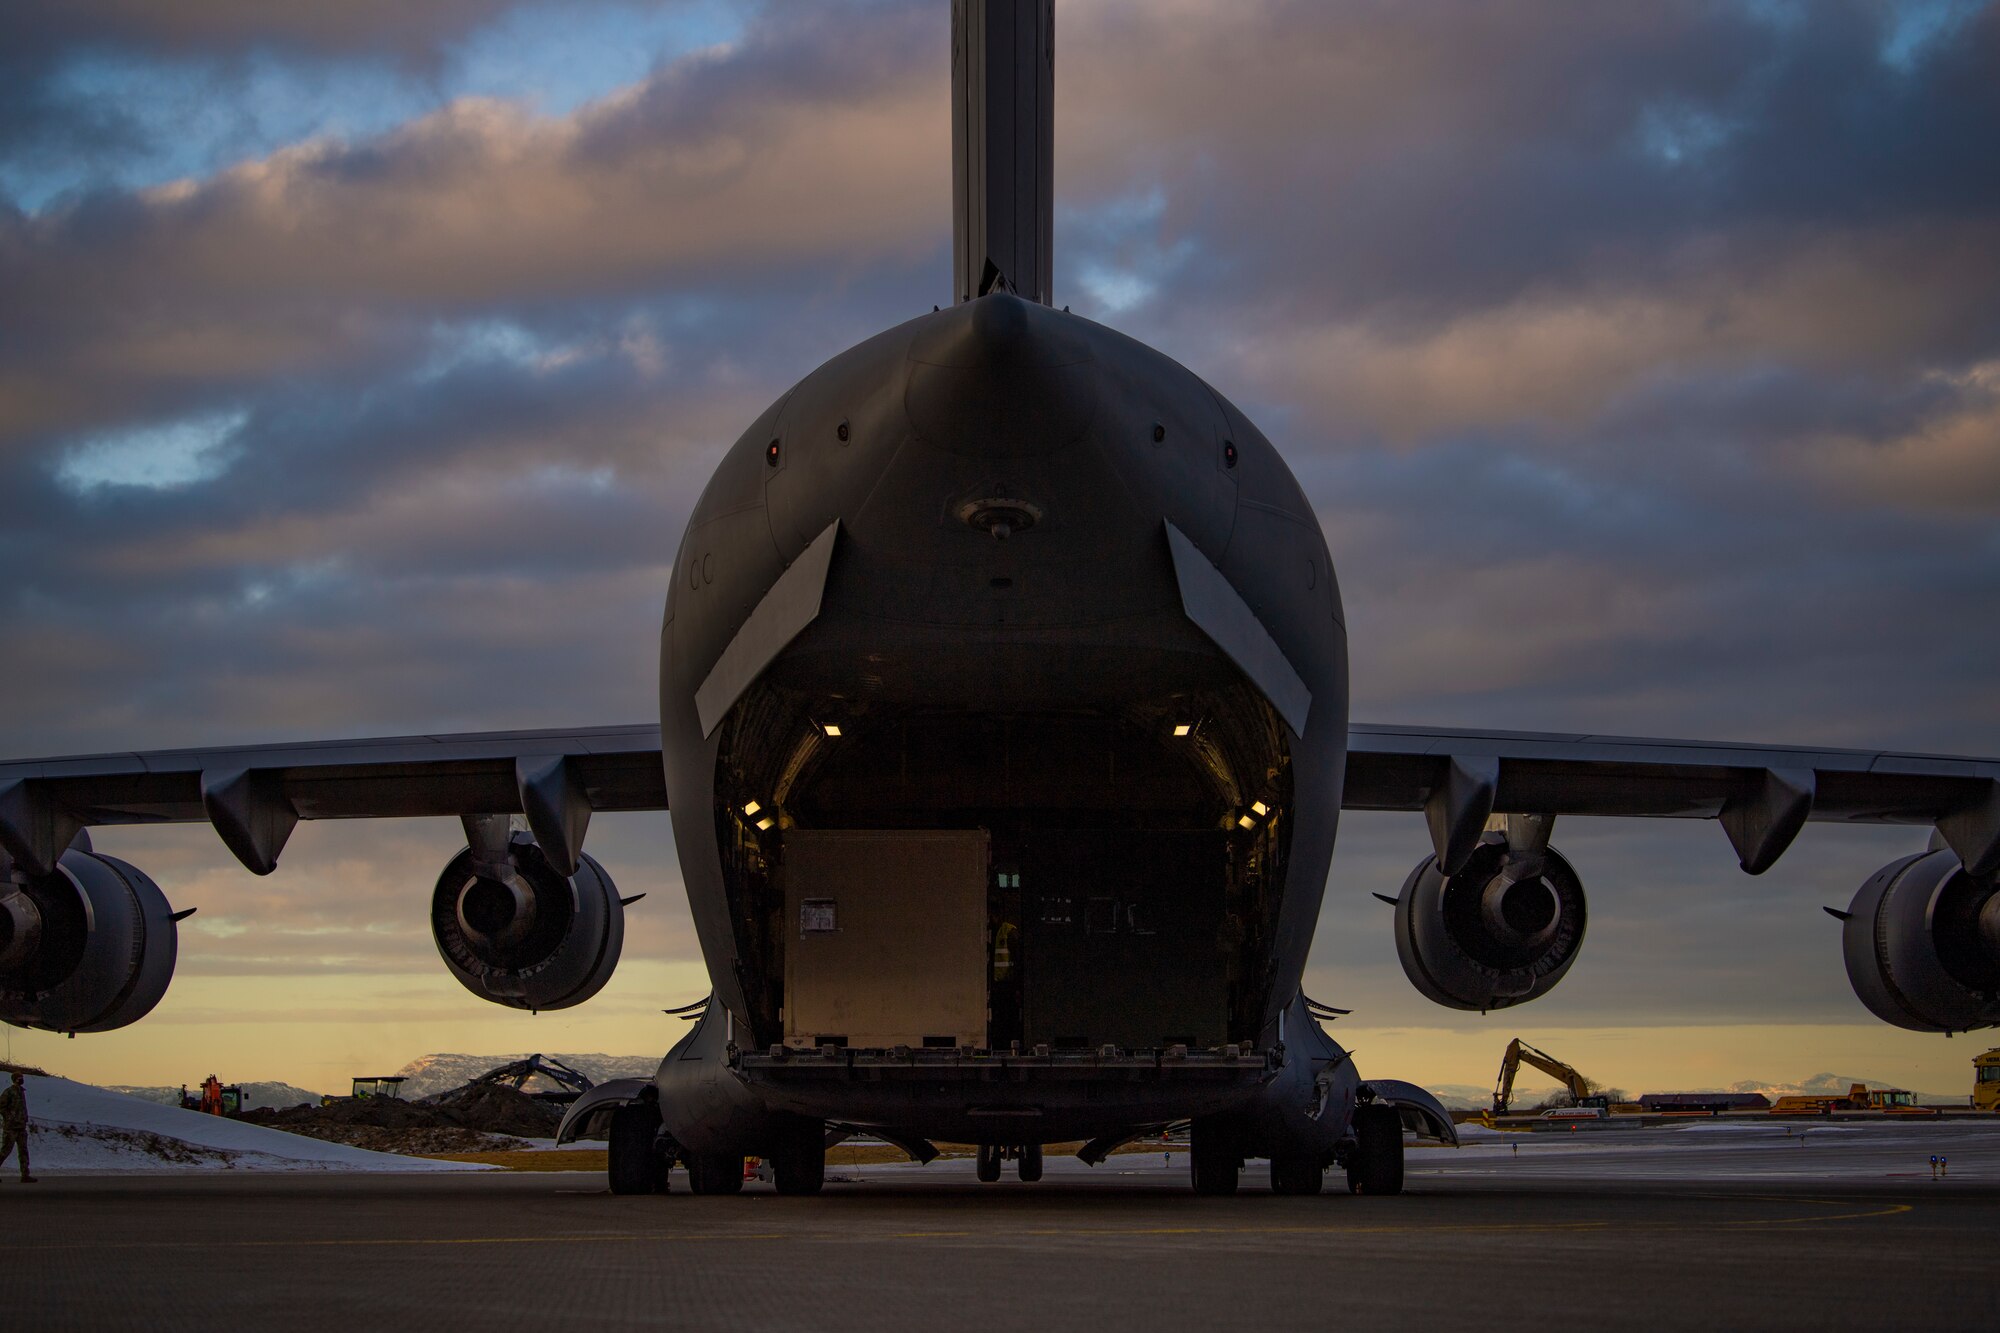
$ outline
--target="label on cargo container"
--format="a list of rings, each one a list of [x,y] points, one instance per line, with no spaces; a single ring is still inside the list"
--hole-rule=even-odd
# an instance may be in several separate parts
[[[837,918],[837,900],[828,898],[800,900],[800,936],[836,933],[838,929]]]

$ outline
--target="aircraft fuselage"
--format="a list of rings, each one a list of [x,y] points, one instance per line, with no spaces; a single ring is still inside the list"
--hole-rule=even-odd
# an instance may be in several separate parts
[[[678,850],[698,935],[734,1047],[754,1051],[871,1045],[938,1047],[1000,1051],[1269,1050],[1298,991],[1334,843],[1348,733],[1345,636],[1335,576],[1313,511],[1274,448],[1230,403],[1169,357],[1083,318],[999,293],[912,320],[835,357],[783,396],[731,447],[695,509],[681,544],[661,639],[662,744]],[[866,1013],[841,1009],[809,1031],[808,952],[875,949],[852,965],[912,978],[906,1021],[892,992]],[[1283,662],[1245,670],[1254,648],[1219,644],[1176,560],[1224,581]],[[804,560],[817,584],[818,611],[753,678],[723,681],[794,589],[779,582]],[[897,852],[923,833],[966,838],[980,883],[948,889],[971,874]],[[914,1132],[963,1131],[963,1106],[941,1094],[933,1110],[907,1107]],[[936,995],[973,985],[986,1014],[929,1017]],[[969,962],[942,958],[971,928],[983,942]],[[827,1119],[855,1097],[832,1086],[819,1101]],[[861,926],[872,893],[902,904]]]

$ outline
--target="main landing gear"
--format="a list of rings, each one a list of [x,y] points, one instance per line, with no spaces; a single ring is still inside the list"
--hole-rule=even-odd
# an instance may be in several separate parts
[[[1402,1129],[1400,1117],[1395,1107],[1378,1103],[1365,1103],[1356,1107],[1353,1114],[1355,1144],[1345,1164],[1350,1192],[1369,1195],[1393,1195],[1402,1193],[1404,1175]]]
[[[825,1128],[819,1121],[804,1121],[792,1129],[770,1157],[776,1189],[780,1195],[804,1196],[820,1193],[824,1182],[826,1155]]]
[[[1001,1145],[982,1144],[978,1146],[976,1158],[976,1171],[978,1180],[988,1183],[996,1182],[1000,1179],[1004,1159],[1011,1156],[1015,1159],[1018,1178],[1025,1183],[1040,1181],[1043,1173],[1043,1151],[1041,1143],[1034,1143],[1011,1148]]]

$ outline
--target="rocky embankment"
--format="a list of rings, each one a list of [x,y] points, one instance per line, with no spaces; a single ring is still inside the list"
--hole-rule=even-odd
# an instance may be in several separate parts
[[[383,1097],[338,1100],[329,1105],[253,1111],[240,1117],[245,1121],[304,1136],[377,1151],[420,1155],[438,1153],[487,1152],[522,1146],[521,1140],[553,1138],[561,1119],[561,1108],[505,1086],[474,1084],[425,1103]]]

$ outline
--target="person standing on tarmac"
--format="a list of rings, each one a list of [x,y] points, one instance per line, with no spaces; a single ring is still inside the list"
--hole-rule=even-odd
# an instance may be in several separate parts
[[[28,1137],[29,1124],[24,1078],[20,1072],[14,1072],[11,1077],[11,1085],[0,1093],[0,1168],[18,1148],[20,1164],[20,1177],[23,1184],[37,1182],[30,1172]]]

